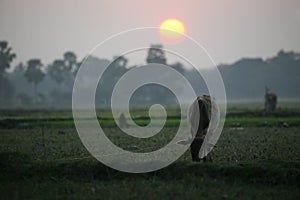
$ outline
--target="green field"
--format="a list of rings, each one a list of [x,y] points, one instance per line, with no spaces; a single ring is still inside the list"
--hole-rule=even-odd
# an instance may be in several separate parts
[[[71,128],[75,127],[71,111],[65,110],[58,110],[54,111],[50,110],[23,110],[19,111],[9,110],[0,110],[0,128],[15,128],[19,129],[41,127],[52,127]],[[300,111],[299,107],[286,109],[281,109],[276,112],[266,114],[261,110],[257,110],[253,108],[242,109],[233,107],[227,111],[227,116],[225,122],[225,127],[261,127],[278,126],[278,124],[286,123],[290,126],[300,126]],[[99,123],[104,127],[116,127],[117,125],[111,113],[106,110],[97,110],[97,115]],[[142,110],[140,109],[131,111],[131,115],[135,123],[142,126],[149,124],[150,120],[148,110]],[[168,115],[165,126],[170,127],[176,127],[180,122],[180,112],[176,109],[167,109]],[[161,124],[161,116],[155,116],[152,118],[154,126],[155,125]],[[183,120],[183,124],[187,125],[186,120]],[[89,119],[87,119],[85,123],[89,123]]]
[[[225,127],[215,149],[212,153],[214,163],[192,163],[189,150],[174,163],[164,169],[154,172],[142,174],[131,174],[117,171],[105,166],[93,158],[81,143],[73,123],[70,111],[1,111],[0,126],[0,165],[1,169],[0,180],[1,199],[254,199],[300,199],[300,135],[299,131],[300,121],[299,111],[289,110],[262,116],[259,111],[242,109],[243,110],[231,109],[226,119]],[[134,139],[126,135],[119,130],[108,113],[101,111],[98,115],[100,124],[104,126],[107,136],[116,144],[126,150],[137,152],[149,152],[162,147],[170,141],[176,132],[178,123],[177,111],[173,110],[167,120],[166,127],[154,137],[146,139]],[[150,121],[144,111],[135,111],[136,122],[143,125]],[[155,119],[159,122],[159,118]]]

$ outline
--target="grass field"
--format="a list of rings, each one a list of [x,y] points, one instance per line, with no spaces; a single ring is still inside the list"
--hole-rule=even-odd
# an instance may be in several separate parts
[[[285,111],[275,115],[263,116],[255,111],[234,109],[229,112],[224,129],[216,147],[212,152],[214,163],[192,163],[189,150],[174,163],[159,171],[143,174],[131,174],[117,171],[107,167],[96,160],[89,154],[82,144],[74,127],[70,111],[1,111],[0,127],[0,165],[1,169],[0,180],[1,199],[255,199],[300,199],[300,135],[299,131],[300,117],[297,112]],[[173,137],[177,130],[178,120],[176,116],[177,111],[173,111],[172,116],[167,121],[167,125],[158,135],[148,139],[133,139],[123,133],[116,127],[109,114],[99,117],[100,124],[104,125],[108,137],[116,144],[124,149],[137,152],[147,152],[155,150],[167,144]],[[136,111],[136,122],[140,124],[147,124],[150,120],[141,116],[145,113]],[[284,127],[282,123],[288,124]]]

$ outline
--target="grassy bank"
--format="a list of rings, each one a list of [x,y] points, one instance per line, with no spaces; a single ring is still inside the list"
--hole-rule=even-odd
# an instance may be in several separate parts
[[[32,161],[28,156],[18,153],[0,153],[1,179],[1,184],[0,189],[2,198],[11,199],[21,199],[25,198],[44,199],[68,199],[72,198],[79,199],[121,199],[151,199],[155,198],[162,199],[249,199],[257,198],[262,199],[297,199],[300,195],[298,190],[300,186],[300,161],[275,161],[245,162],[237,164],[221,163],[205,163],[177,162],[166,168],[159,171],[145,174],[129,174],[113,170],[93,160],[85,161],[51,162],[42,162]]]

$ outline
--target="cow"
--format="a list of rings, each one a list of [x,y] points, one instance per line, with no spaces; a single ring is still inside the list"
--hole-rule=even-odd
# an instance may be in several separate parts
[[[199,162],[203,156],[202,160],[205,162],[208,161],[212,161],[211,155],[207,153],[212,149],[215,145],[209,143],[209,137],[211,137],[211,134],[216,126],[216,122],[217,116],[219,113],[215,102],[213,97],[212,99],[209,95],[203,95],[198,97],[193,102],[189,108],[188,113],[188,121],[190,129],[191,134],[194,139],[190,139],[187,141],[181,141],[177,143],[182,144],[191,144],[190,147],[192,161]],[[208,138],[206,138],[209,129],[210,127],[210,134]],[[211,116],[213,113],[213,117]]]

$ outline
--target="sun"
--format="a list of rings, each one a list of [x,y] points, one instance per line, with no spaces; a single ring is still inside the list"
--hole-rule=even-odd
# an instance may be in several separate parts
[[[174,19],[174,18],[172,19],[167,19],[162,22],[160,26],[160,37],[163,42],[170,44],[176,44],[180,42],[184,39],[184,34],[186,34],[186,30],[184,24],[180,21],[178,19]]]

